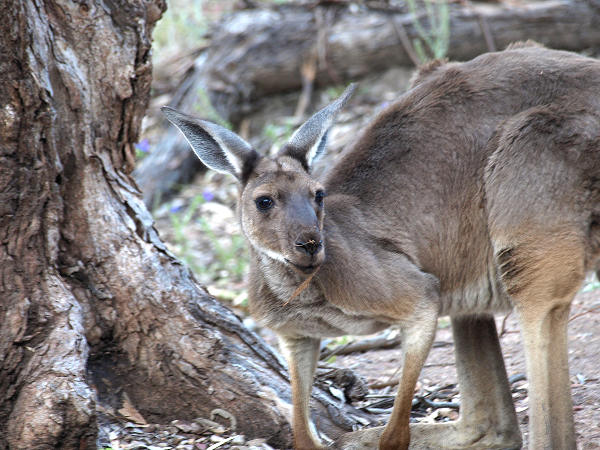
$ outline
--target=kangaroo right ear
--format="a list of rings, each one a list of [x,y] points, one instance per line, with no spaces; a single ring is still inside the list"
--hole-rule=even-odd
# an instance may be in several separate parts
[[[345,90],[340,97],[330,104],[316,113],[305,122],[292,136],[287,143],[280,151],[279,155],[285,155],[290,156],[300,161],[306,170],[310,171],[313,162],[324,152],[326,145],[328,133],[333,124],[336,117],[356,89],[356,84],[352,83]]]
[[[195,153],[206,166],[216,171],[233,175],[241,181],[244,175],[259,157],[259,153],[252,149],[251,145],[235,133],[217,124],[195,118],[165,106],[160,109],[165,115],[183,134]]]

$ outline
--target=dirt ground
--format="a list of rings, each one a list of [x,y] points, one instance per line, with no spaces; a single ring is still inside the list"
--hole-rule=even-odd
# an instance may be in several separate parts
[[[573,304],[569,329],[569,356],[578,449],[600,449],[600,288],[593,291],[579,294]],[[384,382],[396,375],[400,362],[400,349],[370,351],[361,355],[338,356],[334,365],[352,369],[366,378],[369,383]],[[454,364],[454,357],[452,345],[432,349],[420,378],[420,384],[428,386],[442,386],[457,382]],[[508,377],[525,373],[525,364],[517,320],[514,314],[510,314],[505,322],[501,341]],[[513,385],[515,404],[524,440],[524,448],[527,442],[528,409],[527,382],[523,381]],[[450,327],[441,327],[436,337],[436,342],[453,342]],[[502,329],[503,317],[499,316],[497,320],[498,330]]]

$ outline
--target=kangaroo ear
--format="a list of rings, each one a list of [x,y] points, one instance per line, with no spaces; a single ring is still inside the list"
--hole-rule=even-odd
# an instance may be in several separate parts
[[[233,132],[221,126],[214,123],[198,119],[165,106],[161,108],[166,117],[181,131],[195,153],[206,166],[219,172],[228,173],[241,180],[244,174],[253,164],[259,156],[257,152],[253,150],[250,144]]]
[[[281,149],[278,156],[287,155],[299,160],[307,171],[310,169],[314,161],[324,153],[328,133],[337,115],[348,100],[356,88],[356,84],[353,83],[348,86],[340,97],[330,104],[316,113],[311,117],[295,132],[287,143]]]

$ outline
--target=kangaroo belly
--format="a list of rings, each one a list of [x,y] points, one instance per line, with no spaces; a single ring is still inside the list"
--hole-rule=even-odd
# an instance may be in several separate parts
[[[347,314],[336,308],[326,306],[321,308],[297,308],[294,314],[289,317],[281,326],[277,331],[282,334],[315,337],[321,338],[348,335],[362,335],[375,333],[391,325],[366,316]]]
[[[451,287],[442,286],[442,291],[440,295],[441,304],[440,313],[441,316],[454,316],[464,314],[473,314],[506,312],[512,309],[513,305],[511,298],[506,292],[498,276],[497,268],[491,255],[487,263],[482,262],[482,266],[487,267],[487,270],[481,272],[478,276],[474,276],[466,282]]]
[[[464,285],[446,291],[441,293],[441,316],[450,316],[466,314],[492,313],[505,312],[510,310],[513,306],[512,302],[510,298],[497,280],[493,272],[482,276]]]

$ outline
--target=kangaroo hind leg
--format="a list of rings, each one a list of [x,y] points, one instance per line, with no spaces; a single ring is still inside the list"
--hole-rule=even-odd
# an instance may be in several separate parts
[[[599,208],[598,181],[600,177],[600,119],[596,113],[572,108],[568,103],[533,108],[510,119],[489,143],[495,147],[486,169],[485,185],[489,230],[494,249],[497,272],[506,293],[512,300],[519,318],[525,351],[529,389],[529,448],[534,449],[575,449],[575,440],[567,352],[567,324],[571,301],[582,284],[586,270],[594,268],[593,218]]]

